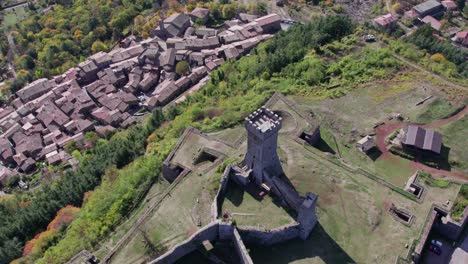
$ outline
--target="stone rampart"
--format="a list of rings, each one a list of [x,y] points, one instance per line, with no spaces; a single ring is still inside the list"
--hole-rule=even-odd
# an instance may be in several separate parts
[[[467,206],[464,211],[464,215],[460,222],[457,222],[450,218],[448,214],[440,216],[440,220],[438,221],[437,225],[434,226],[434,229],[439,233],[445,237],[451,240],[456,240],[459,238],[468,222],[468,206]]]
[[[233,235],[232,240],[233,238],[233,244],[236,250],[236,251],[242,262],[242,263],[249,264],[253,264],[253,262],[249,254],[237,229],[234,229],[233,231]]]
[[[228,166],[227,166],[221,178],[221,181],[220,186],[212,204],[211,209],[211,217],[212,221],[215,221],[220,216],[221,212],[220,213],[220,208],[222,208],[222,204],[225,197],[225,194],[227,190],[230,180],[230,175],[232,170],[232,166],[230,165]]]
[[[256,227],[243,226],[239,226],[238,229],[243,241],[247,244],[271,245],[283,242],[299,237],[300,233],[300,223],[295,223],[274,229],[270,230]]]
[[[169,264],[174,263],[181,258],[199,248],[205,240],[212,242],[220,240],[232,240],[234,248],[240,259],[242,264],[253,264],[253,263],[239,233],[231,223],[225,223],[218,221],[214,221],[194,234],[188,239],[180,243],[164,254],[149,263],[152,264]]]
[[[194,234],[188,239],[175,246],[170,250],[156,259],[150,262],[152,264],[169,264],[174,263],[181,258],[197,249],[205,240],[214,241],[218,239],[219,235],[219,222],[213,222],[201,229],[196,233]]]

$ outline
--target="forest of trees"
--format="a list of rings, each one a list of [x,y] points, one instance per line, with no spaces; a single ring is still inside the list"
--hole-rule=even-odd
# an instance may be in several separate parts
[[[442,41],[434,37],[433,34],[436,32],[430,26],[426,25],[418,29],[415,33],[410,36],[407,40],[422,49],[426,50],[432,54],[440,53],[448,60],[456,65],[458,74],[463,78],[468,78],[468,62],[466,59],[468,56],[468,52],[465,50],[457,47],[453,45],[447,41]]]

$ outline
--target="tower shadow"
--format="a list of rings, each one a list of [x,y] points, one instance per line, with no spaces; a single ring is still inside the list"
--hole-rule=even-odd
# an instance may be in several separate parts
[[[309,237],[306,241],[297,238],[278,244],[271,246],[262,246],[254,245],[249,247],[251,256],[254,263],[267,264],[280,264],[293,262],[299,260],[304,260],[308,259],[319,258],[324,262],[328,264],[345,264],[356,263],[336,242],[323,228],[319,222],[317,224]]]

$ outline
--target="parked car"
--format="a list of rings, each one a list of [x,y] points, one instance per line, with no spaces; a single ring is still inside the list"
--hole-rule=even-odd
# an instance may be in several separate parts
[[[364,35],[364,40],[367,42],[374,42],[376,41],[376,37],[374,35],[370,34],[369,34],[365,36]]]
[[[437,246],[438,247],[442,247],[443,245],[443,243],[437,240],[431,240],[431,245]]]
[[[430,245],[429,250],[430,251],[436,254],[436,255],[440,255],[442,253],[442,249],[441,251],[440,247],[434,245]]]

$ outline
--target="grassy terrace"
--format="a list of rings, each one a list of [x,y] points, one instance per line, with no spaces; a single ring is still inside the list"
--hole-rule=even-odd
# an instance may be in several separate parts
[[[314,154],[289,138],[280,136],[280,148],[286,153],[286,159],[283,165],[286,173],[301,194],[311,191],[319,195],[317,211],[320,225],[306,242],[296,241],[275,246],[270,249],[259,247],[251,248],[253,258],[256,263],[283,263],[295,260],[299,263],[344,263],[348,262],[365,263],[392,263],[397,255],[405,255],[407,250],[404,245],[417,238],[421,229],[426,214],[433,202],[443,204],[447,199],[454,200],[458,186],[454,185],[444,189],[428,187],[425,200],[422,204],[414,202],[363,175],[357,174],[352,174],[340,167],[327,162],[324,158]],[[415,222],[411,227],[407,227],[396,221],[388,212],[388,206],[392,204],[405,208],[415,215]]]
[[[444,140],[444,144],[450,147],[450,153],[449,160],[450,164],[456,168],[459,168],[463,173],[468,173],[468,159],[467,161],[468,153],[468,148],[466,147],[468,144],[468,138],[466,135],[466,129],[468,126],[468,116],[466,116],[450,124],[446,125],[441,128],[441,132],[443,136]]]
[[[222,212],[227,212],[232,215],[234,221],[240,226],[259,226],[267,229],[271,229],[292,223],[294,220],[284,209],[275,204],[270,196],[266,196],[260,201],[257,200],[248,193],[244,191],[236,184],[232,183],[229,187],[226,194],[226,198],[223,203]]]

